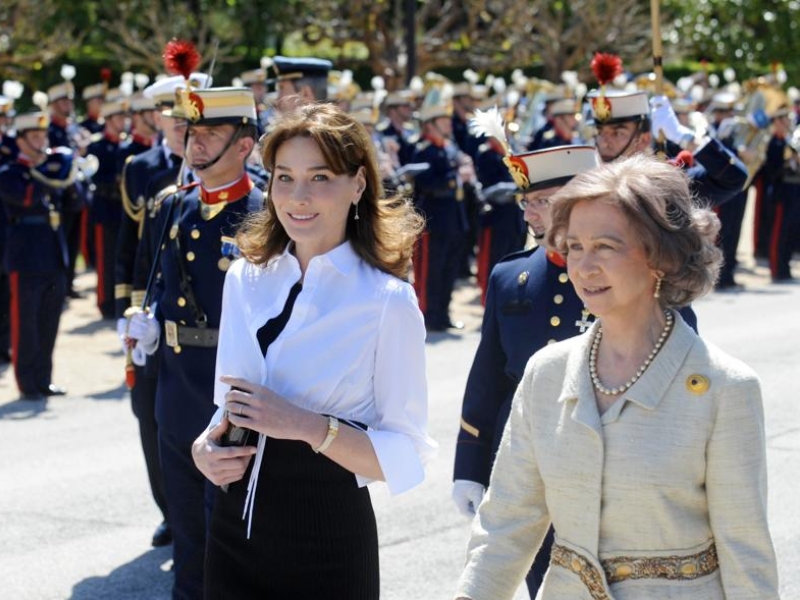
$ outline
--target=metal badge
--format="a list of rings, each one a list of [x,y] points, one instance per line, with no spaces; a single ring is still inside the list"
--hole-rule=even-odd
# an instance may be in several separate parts
[[[165,322],[165,334],[166,342],[167,346],[174,348],[178,346],[178,334],[177,323],[173,321],[167,320]]]

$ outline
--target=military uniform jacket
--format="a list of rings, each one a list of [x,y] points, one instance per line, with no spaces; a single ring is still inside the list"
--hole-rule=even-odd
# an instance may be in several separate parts
[[[398,159],[402,166],[410,162],[414,151],[414,143],[411,141],[415,134],[414,128],[410,125],[400,130],[393,125],[391,121],[387,120],[377,124],[376,130],[382,138],[389,138],[394,140],[399,144]]]
[[[449,141],[442,146],[434,144],[429,140],[424,139],[417,143],[411,163],[428,163],[430,168],[416,177],[415,194],[415,203],[427,220],[427,228],[431,233],[444,234],[459,234],[468,231],[468,222],[463,200],[463,190],[458,173],[458,148]]]
[[[482,227],[494,227],[498,233],[502,232],[507,235],[520,236],[525,229],[525,225],[522,211],[518,208],[513,195],[508,195],[501,201],[488,201],[491,209],[480,213],[479,222]],[[513,183],[513,179],[503,161],[503,155],[499,153],[487,143],[480,145],[475,161],[476,175],[484,191],[499,183]]]
[[[169,234],[160,257],[160,277],[152,302],[157,304],[156,315],[162,326],[160,349],[161,356],[156,403],[156,415],[160,427],[167,427],[171,435],[184,440],[193,440],[205,427],[214,411],[213,396],[216,346],[199,347],[187,345],[169,346],[164,326],[167,321],[193,328],[202,326],[194,313],[182,283],[190,285],[197,304],[205,316],[205,328],[217,330],[220,323],[223,285],[228,267],[238,254],[233,242],[236,231],[246,214],[259,210],[263,203],[263,193],[245,176],[235,186],[248,190],[227,203],[219,213],[207,220],[202,217],[201,186],[195,185],[170,197],[164,202],[154,223],[158,233],[168,219]],[[190,279],[187,283],[184,279],[182,269]]]
[[[708,142],[695,151],[694,155],[695,165],[686,171],[691,180],[692,190],[700,200],[708,203],[712,206],[717,206],[731,199],[742,190],[747,178],[747,171],[742,162],[717,139],[710,138]]]
[[[96,156],[99,164],[97,172],[93,177],[95,188],[91,210],[92,218],[95,223],[116,225],[121,221],[122,209],[119,185],[120,172],[119,167],[119,139],[105,135],[88,146],[87,152]]]
[[[592,600],[578,573],[595,571],[604,597],[613,600],[778,600],[776,560],[767,523],[767,479],[763,409],[758,378],[750,368],[702,340],[676,315],[673,331],[643,376],[600,416],[588,368],[589,350],[598,323],[587,334],[544,348],[531,358],[515,397],[488,490],[473,525],[466,566],[459,583],[459,593],[475,600],[499,600],[513,597],[552,521],[557,543],[585,557],[567,568],[550,564],[537,600]],[[714,543],[720,568],[696,579],[629,579],[610,584],[598,562],[614,558],[693,556]]]
[[[537,247],[508,256],[497,264],[490,275],[480,341],[469,375],[462,407],[461,427],[458,436],[454,474],[454,479],[464,479],[488,485],[491,467],[514,394],[528,360],[536,351],[553,341],[559,341],[576,335],[581,331],[575,322],[581,319],[583,306],[567,276],[566,268],[548,259],[544,248]]]
[[[7,221],[7,235],[4,262],[5,270],[29,273],[48,273],[65,269],[67,262],[67,251],[63,231],[59,223],[60,211],[58,192],[50,188],[32,177],[30,164],[21,156],[15,161],[0,167],[0,196]]]

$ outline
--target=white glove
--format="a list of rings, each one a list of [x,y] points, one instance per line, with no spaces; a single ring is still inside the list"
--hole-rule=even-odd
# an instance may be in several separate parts
[[[122,345],[123,354],[127,353],[127,346],[126,342],[127,336],[127,329],[128,319],[123,317],[117,320],[116,329],[119,339]]]
[[[694,138],[694,132],[689,128],[680,124],[674,111],[667,97],[663,96],[655,96],[650,99],[652,132],[653,137],[657,140],[662,132],[666,139],[683,147]]]
[[[145,367],[147,354],[140,344],[131,349],[131,359],[134,365],[141,367]]]
[[[468,518],[472,518],[475,514],[485,493],[485,487],[481,484],[477,482],[466,480],[455,480],[452,489],[451,496],[461,514]]]
[[[130,317],[130,323],[128,326],[128,337],[137,341],[136,348],[140,348],[148,354],[153,354],[158,347],[160,336],[160,325],[152,313],[137,312]]]

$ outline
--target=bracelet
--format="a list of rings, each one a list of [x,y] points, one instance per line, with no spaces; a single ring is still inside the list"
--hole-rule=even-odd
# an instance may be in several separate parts
[[[337,436],[339,427],[339,422],[337,418],[333,416],[328,416],[328,428],[326,437],[320,446],[314,449],[314,453],[321,453],[328,449],[328,448]]]

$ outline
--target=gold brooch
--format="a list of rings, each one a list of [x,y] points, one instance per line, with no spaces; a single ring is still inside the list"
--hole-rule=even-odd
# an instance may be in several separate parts
[[[686,381],[686,389],[692,393],[697,395],[701,395],[707,392],[710,386],[710,382],[708,378],[702,375],[694,374],[688,377]]]

